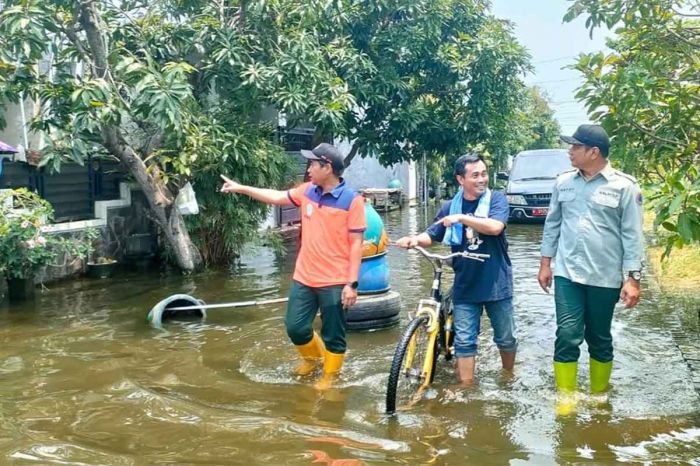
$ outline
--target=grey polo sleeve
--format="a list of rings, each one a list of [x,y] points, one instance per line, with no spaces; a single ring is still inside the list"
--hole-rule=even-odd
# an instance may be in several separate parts
[[[642,270],[644,262],[643,216],[642,197],[640,188],[637,183],[633,183],[624,190],[621,200],[621,205],[622,213],[620,227],[620,231],[623,250],[623,271],[626,276],[629,271]]]
[[[558,199],[559,187],[559,183],[557,182],[554,187],[550,201],[548,213],[544,224],[543,237],[541,247],[541,256],[546,257],[553,257],[556,255],[562,220],[561,204]]]

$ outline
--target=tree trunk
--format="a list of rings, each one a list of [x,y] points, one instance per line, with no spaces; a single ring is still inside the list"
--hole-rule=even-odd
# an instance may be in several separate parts
[[[127,167],[142,190],[149,204],[152,220],[159,226],[174,257],[177,265],[184,271],[191,271],[199,267],[202,263],[201,255],[192,242],[182,217],[174,204],[175,198],[159,177],[157,170],[150,173],[142,160],[125,140],[119,127],[115,125],[102,125],[103,145]],[[100,27],[99,16],[94,1],[85,0],[80,3],[80,23],[85,31],[90,50],[92,73],[96,78],[109,79],[109,66],[103,32]]]
[[[182,216],[174,203],[175,199],[173,195],[157,176],[157,173],[148,173],[144,163],[124,140],[118,127],[103,127],[102,133],[105,147],[126,166],[143,192],[148,202],[152,220],[158,225],[168,244],[178,267],[185,271],[192,271],[201,266],[203,258],[192,242]]]

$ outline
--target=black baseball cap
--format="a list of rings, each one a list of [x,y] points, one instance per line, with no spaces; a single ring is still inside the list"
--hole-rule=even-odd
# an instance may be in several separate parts
[[[564,142],[570,144],[579,144],[591,147],[598,147],[603,155],[607,158],[609,150],[609,138],[607,133],[600,125],[584,124],[585,125],[580,125],[572,136],[560,136],[560,139]]]
[[[331,164],[331,165],[335,172],[341,173],[344,169],[344,158],[338,150],[337,148],[330,144],[326,143],[321,143],[312,150],[300,150],[301,154],[306,158],[312,160],[319,160],[323,162]]]

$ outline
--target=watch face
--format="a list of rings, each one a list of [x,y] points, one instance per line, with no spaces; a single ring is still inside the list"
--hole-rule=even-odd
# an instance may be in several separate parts
[[[630,277],[634,279],[635,280],[640,281],[642,277],[642,276],[641,272],[637,271],[632,271],[634,272],[630,272]]]

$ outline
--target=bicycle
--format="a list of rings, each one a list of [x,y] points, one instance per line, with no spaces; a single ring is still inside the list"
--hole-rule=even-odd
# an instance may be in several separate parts
[[[433,279],[429,298],[419,300],[416,310],[403,333],[396,348],[391,366],[386,395],[386,414],[394,414],[397,406],[397,397],[401,407],[407,400],[411,404],[415,403],[424,389],[433,382],[438,356],[441,351],[448,362],[453,356],[453,342],[454,336],[452,330],[453,317],[452,308],[452,289],[443,297],[441,290],[443,266],[456,257],[462,257],[483,262],[489,255],[465,251],[443,255],[431,253],[419,246],[413,248],[424,256],[433,265]]]

